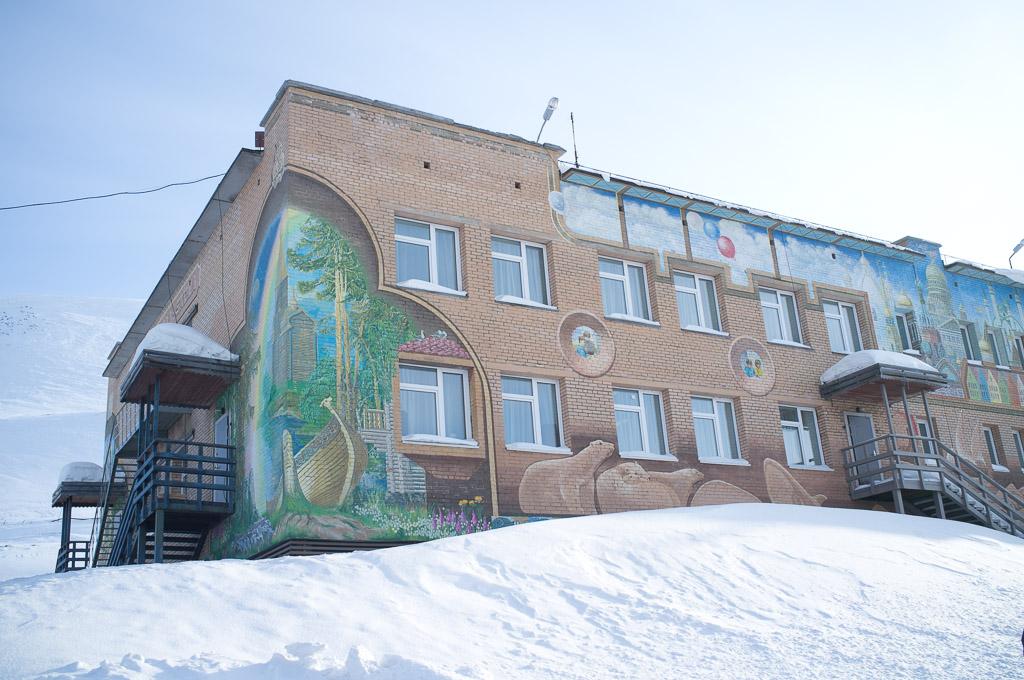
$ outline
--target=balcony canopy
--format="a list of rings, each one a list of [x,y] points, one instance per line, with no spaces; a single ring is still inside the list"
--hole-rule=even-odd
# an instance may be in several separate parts
[[[149,403],[159,380],[158,400],[161,405],[191,408],[211,408],[225,389],[237,379],[240,373],[239,358],[221,345],[194,328],[177,324],[159,324],[149,331],[136,350],[129,373],[121,388],[121,402]]]
[[[842,396],[878,396],[877,388],[880,384],[898,389],[902,386],[910,393],[935,390],[947,385],[947,379],[942,373],[919,358],[903,353],[880,350],[863,350],[846,356],[824,372],[820,380],[820,393],[823,398]]]

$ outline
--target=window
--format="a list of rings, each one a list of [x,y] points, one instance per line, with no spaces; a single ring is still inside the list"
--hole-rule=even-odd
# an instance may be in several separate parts
[[[833,352],[848,353],[860,351],[862,346],[855,307],[850,304],[825,300],[822,304],[828,330],[831,348]]]
[[[401,364],[399,368],[400,376],[400,401],[402,434],[404,440],[416,442],[475,445],[471,438],[467,381],[467,374],[463,370]]]
[[[1013,431],[1012,433],[1018,457],[1018,460],[1021,470],[1024,471],[1024,440],[1020,431]]]
[[[802,340],[795,298],[793,294],[760,287],[758,292],[762,308],[767,336],[768,340],[772,341],[795,344],[801,344]]]
[[[741,460],[735,421],[733,404],[731,400],[706,397],[692,397],[691,401],[699,460],[716,462]]]
[[[960,324],[959,328],[962,342],[964,347],[965,355],[968,361],[973,361],[978,362],[982,359],[978,343],[976,332],[973,324],[967,323],[965,324]]]
[[[714,280],[709,277],[680,272],[673,272],[673,279],[679,311],[681,327],[685,329],[696,329],[709,330],[722,332]]]
[[[230,421],[228,413],[224,413],[214,421],[214,457],[227,459],[230,451],[226,447],[230,446]],[[211,492],[203,491],[204,498],[210,492],[212,502],[222,503],[227,501],[227,491],[222,489],[216,489]],[[227,471],[227,464],[213,463],[212,468],[218,471]],[[213,482],[219,484],[225,481],[224,477],[212,477]]]
[[[605,315],[614,318],[636,319],[651,321],[651,316],[648,298],[645,268],[641,265],[608,258],[599,258],[599,263],[602,297]]]
[[[1024,370],[1024,338],[1018,336],[1013,339],[1014,349],[1016,354],[1018,365]]]
[[[1006,366],[1004,351],[1002,343],[1002,334],[994,330],[990,330],[985,333],[987,343],[988,343],[993,362],[998,366]]]
[[[814,409],[785,406],[780,406],[779,410],[784,443],[788,461],[790,466],[824,466],[819,433]]]
[[[545,306],[549,305],[548,281],[545,249],[542,245],[498,237],[492,237],[492,260],[495,298],[500,301],[524,303],[532,303]]]
[[[986,446],[990,461],[994,469],[1002,467],[999,460],[995,437],[993,429],[989,427],[983,427],[983,432]]]
[[[926,418],[918,418],[916,421],[917,434],[921,437],[927,438],[929,441],[921,442],[924,452],[931,455],[936,455],[934,439],[934,429]]]
[[[667,448],[666,430],[660,393],[629,389],[613,389],[613,396],[617,435],[620,457],[652,457],[673,458]]]
[[[557,382],[520,377],[502,376],[502,385],[505,437],[505,444],[512,448],[537,449],[562,449],[562,441],[558,388]]]
[[[397,274],[399,283],[407,286],[442,292],[460,292],[458,233],[456,229],[402,219],[396,219]]]
[[[917,351],[920,347],[920,340],[917,325],[912,313],[902,313],[895,316],[896,323],[901,345],[902,351]]]

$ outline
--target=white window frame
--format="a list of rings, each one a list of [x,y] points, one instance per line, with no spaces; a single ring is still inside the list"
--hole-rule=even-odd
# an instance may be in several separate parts
[[[992,469],[996,471],[1009,471],[1001,463],[998,456],[998,448],[996,445],[995,432],[989,426],[982,426],[983,434]]]
[[[721,310],[718,306],[716,281],[713,277],[682,270],[673,270],[673,285],[676,293],[691,295],[695,297],[698,320],[698,325],[683,325],[683,310],[679,308],[680,326],[683,330],[693,330],[725,335],[721,327]],[[702,303],[705,297],[704,292],[700,285],[700,281],[710,282],[713,296],[709,302],[709,306],[713,305],[718,317],[719,327],[715,329],[705,317],[704,307]],[[675,282],[675,274],[690,276],[694,277],[695,287],[690,288]]]
[[[399,234],[397,220],[395,226],[394,236],[396,241],[428,247],[428,264],[430,280],[409,279],[397,281],[400,286],[430,291],[464,296],[461,267],[460,236],[458,228],[403,218],[397,218],[403,221],[430,228],[430,239],[423,239]],[[437,260],[437,231],[448,231],[454,235],[455,257],[456,288],[449,288],[438,283]],[[397,251],[396,253],[396,276],[397,274]]]
[[[910,354],[920,354],[919,348],[920,342],[916,325],[911,313],[897,313],[895,316],[897,328],[897,333],[899,336],[903,352]],[[900,324],[901,320],[903,324],[903,332],[900,331]],[[905,336],[907,345],[902,344]]]
[[[1013,430],[1012,435],[1017,451],[1019,464],[1022,471],[1024,471],[1024,435],[1018,430]]]
[[[1020,336],[1014,336],[1013,344],[1017,354],[1017,361],[1020,368],[1024,369],[1024,337]]]
[[[1002,334],[993,329],[989,329],[985,331],[986,338],[989,342],[992,355],[995,365],[1000,368],[1009,368],[1008,363],[1003,361],[1004,357],[1005,347],[1001,350],[1000,347],[1000,340]]]
[[[434,370],[437,374],[437,384],[433,386],[410,383],[399,382],[399,405],[401,391],[406,390],[433,393],[435,397],[435,414],[438,435],[420,434],[402,435],[402,441],[409,443],[475,447],[479,445],[472,437],[470,398],[468,372],[462,368],[435,366],[401,361],[398,368],[405,367]],[[444,373],[459,375],[462,380],[464,397],[463,401],[466,435],[465,439],[447,437],[445,420]]]
[[[814,420],[817,449],[820,460],[816,463],[794,463],[789,460],[789,451],[786,451],[788,465],[793,468],[816,469],[829,469],[824,460],[824,451],[821,441],[820,425],[817,420],[816,408],[803,407],[786,404],[779,404],[780,412],[780,423],[783,430],[787,428],[797,429],[802,448],[814,453],[813,442],[803,426],[802,417],[804,413],[809,413]],[[797,421],[782,420],[781,408],[791,408],[797,411]]]
[[[959,323],[959,328],[962,342],[964,345],[965,355],[968,362],[976,365],[981,364],[981,360],[980,351],[977,351],[976,342],[976,332],[972,323]]]
[[[859,318],[856,306],[852,304],[836,300],[822,299],[822,311],[826,319],[832,319],[839,322],[841,335],[840,339],[843,349],[837,350],[831,347],[833,338],[829,329],[830,347],[833,353],[849,354],[855,351],[855,346],[859,345],[863,350],[863,343],[859,327]],[[854,327],[850,325],[849,320],[843,313],[844,309],[852,310]],[[839,309],[839,314],[833,314],[828,311],[827,304],[835,304]],[[856,338],[856,343],[852,342]]]
[[[933,456],[937,455],[937,451],[935,445],[935,429],[932,422],[925,417],[918,417],[914,420],[917,436],[927,437],[930,441],[926,442],[921,442],[924,448],[924,452]],[[922,425],[926,430],[927,434],[922,434]]]
[[[661,325],[654,321],[651,308],[650,289],[646,274],[646,268],[645,264],[609,257],[599,256],[599,278],[622,282],[624,287],[626,314],[605,312],[606,318],[632,321],[652,325]],[[641,272],[645,291],[645,298],[647,302],[647,309],[643,311],[645,315],[638,315],[633,307],[631,284],[628,272],[630,267],[639,268]],[[600,260],[622,263],[624,274],[620,275],[601,271]],[[602,292],[602,307],[604,307],[603,290]]]
[[[768,329],[764,312],[766,308],[778,310],[780,321],[780,326],[783,338],[777,339],[768,338],[769,342],[781,344],[804,346],[802,335],[802,328],[799,317],[799,310],[796,297],[793,293],[765,287],[758,287],[758,299],[762,309],[762,313],[766,334]],[[788,310],[780,298],[787,297],[792,298],[796,325],[800,337],[795,339],[791,337],[792,332],[788,317]],[[760,295],[762,291],[773,293],[776,299],[776,303],[768,303],[761,299]]]
[[[717,455],[713,457],[703,456],[698,452],[698,462],[707,463],[742,465],[750,465],[743,457],[736,416],[736,408],[732,399],[693,394],[691,398],[691,412],[694,420],[699,418],[711,420],[714,424],[716,436]],[[723,425],[718,416],[718,403],[727,403],[731,406],[731,410],[733,415],[732,422],[733,435],[736,443],[736,458],[722,456],[722,446],[723,436],[728,433],[722,430]],[[693,399],[702,399],[712,401],[712,414],[700,413],[693,409]]]
[[[532,306],[550,309],[556,309],[551,304],[551,283],[548,274],[548,262],[546,245],[505,236],[498,234],[492,234],[492,239],[500,239],[506,241],[518,243],[520,252],[519,256],[496,252],[493,247],[493,240],[491,248],[492,261],[498,259],[518,263],[520,267],[520,276],[524,298],[511,295],[495,295],[495,300],[502,302]],[[539,248],[542,254],[542,269],[545,285],[545,300],[539,302],[530,298],[529,264],[525,252],[527,246]]]
[[[665,418],[665,406],[662,393],[655,390],[646,390],[630,387],[613,387],[613,411],[621,411],[639,414],[641,441],[643,449],[639,451],[619,451],[619,457],[626,458],[678,461],[677,457],[669,452],[667,422]],[[658,401],[660,407],[662,434],[664,439],[662,443],[665,454],[653,453],[650,444],[650,434],[647,430],[647,413],[644,399],[645,395],[654,396]],[[638,406],[621,405],[614,402],[614,394],[616,390],[638,393]]]
[[[541,419],[538,388],[539,384],[553,385],[555,389],[555,418],[558,425],[558,440],[555,446],[546,445],[539,442],[505,442],[505,448],[512,450],[516,450],[548,453],[571,454],[571,450],[564,446],[564,431],[560,398],[560,387],[557,380],[539,379],[526,376],[507,374],[502,374],[502,378],[513,378],[531,381],[532,395],[507,394],[502,389],[502,401],[509,400],[527,402],[531,404],[535,439],[539,439],[541,431]]]

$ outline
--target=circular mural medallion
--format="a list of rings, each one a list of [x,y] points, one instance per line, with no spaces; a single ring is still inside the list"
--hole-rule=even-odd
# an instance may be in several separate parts
[[[587,312],[570,312],[560,323],[558,338],[560,348],[569,366],[576,372],[587,377],[599,377],[610,369],[614,360],[615,349],[613,340],[608,330],[599,318]]]
[[[765,396],[773,389],[776,376],[773,362],[769,353],[762,343],[751,337],[743,336],[738,338],[732,343],[729,354],[730,365],[739,386],[746,391],[757,396]]]

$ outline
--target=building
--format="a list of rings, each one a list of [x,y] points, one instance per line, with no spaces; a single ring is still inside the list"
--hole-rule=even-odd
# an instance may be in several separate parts
[[[1024,309],[1024,278],[972,263],[943,260],[938,244],[912,237],[889,243],[658,186],[558,163],[564,149],[459,124],[452,120],[290,80],[282,85],[264,119],[265,149],[241,151],[107,366],[110,413],[104,482],[92,492],[100,508],[91,551],[96,565],[146,560],[266,556],[387,546],[550,517],[731,502],[777,502],[909,512],[962,519],[1024,534]],[[148,331],[162,323],[188,324],[240,357],[232,362],[135,352]],[[827,370],[851,355],[877,359],[836,380],[821,382]],[[58,489],[54,503],[76,504]]]

